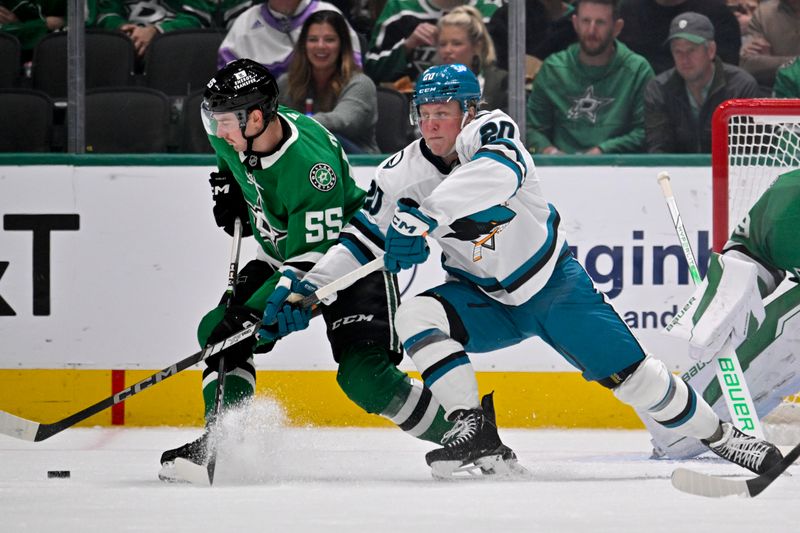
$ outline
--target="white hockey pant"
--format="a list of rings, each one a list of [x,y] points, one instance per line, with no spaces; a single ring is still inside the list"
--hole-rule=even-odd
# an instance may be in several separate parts
[[[406,351],[418,369],[426,385],[445,410],[445,415],[449,418],[454,411],[461,409],[473,409],[479,406],[478,388],[474,370],[463,346],[450,337],[450,327],[444,308],[435,298],[424,296],[417,296],[402,303],[396,312],[395,325]]]

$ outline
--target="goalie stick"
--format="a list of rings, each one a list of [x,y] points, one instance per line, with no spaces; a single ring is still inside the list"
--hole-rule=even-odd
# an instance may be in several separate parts
[[[35,442],[44,440],[84,420],[145,390],[227,348],[255,334],[262,325],[259,321],[252,325],[218,343],[208,346],[178,362],[165,368],[109,397],[53,423],[40,423],[0,410],[0,433],[20,439]],[[340,290],[349,286],[359,279],[382,268],[384,258],[380,257],[319,289],[302,301],[302,306],[310,306]]]
[[[730,350],[732,354],[723,356],[721,351],[712,358],[716,372],[717,379],[720,385],[731,419],[738,428],[744,432],[762,439],[764,435],[741,365],[734,351]],[[672,220],[688,265],[690,274],[695,284],[700,284],[702,280],[672,191],[669,174],[664,170],[658,174],[658,182],[668,206]],[[745,422],[741,423],[743,407],[747,409],[750,416],[745,418]],[[753,427],[747,427],[748,420]]]
[[[683,468],[679,468],[674,471],[671,478],[673,486],[679,490],[690,494],[716,498],[728,496],[755,497],[762,492],[797,460],[800,455],[800,444],[798,444],[778,463],[765,473],[750,479],[735,479],[706,474]]]

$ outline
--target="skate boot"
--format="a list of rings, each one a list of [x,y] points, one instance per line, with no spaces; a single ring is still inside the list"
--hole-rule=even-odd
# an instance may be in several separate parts
[[[713,452],[719,456],[760,475],[764,473],[783,458],[782,453],[772,444],[764,440],[745,434],[728,422],[721,422],[722,434],[719,440],[712,442],[701,440]]]
[[[512,450],[501,442],[497,431],[492,393],[483,397],[481,408],[456,411],[453,415],[454,427],[444,435],[442,441],[443,447],[426,453],[426,463],[431,466],[433,478],[448,479],[481,475],[509,477],[528,477],[529,473],[525,468],[518,464],[516,456]]]
[[[159,480],[170,482],[183,481],[176,476],[174,462],[176,458],[183,458],[199,465],[203,465],[207,462],[208,440],[208,430],[196,440],[174,449],[168,450],[163,453],[161,457],[161,469],[159,473]]]

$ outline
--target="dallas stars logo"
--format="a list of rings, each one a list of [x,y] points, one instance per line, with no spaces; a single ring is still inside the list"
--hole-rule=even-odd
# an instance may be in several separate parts
[[[334,171],[331,166],[325,163],[318,163],[313,166],[309,174],[309,178],[312,185],[317,189],[323,192],[326,192],[332,190],[336,184],[337,179]]]
[[[598,111],[603,107],[613,102],[614,98],[595,97],[594,92],[594,88],[591,84],[586,90],[583,95],[572,98],[573,104],[567,114],[567,119],[574,120],[584,117],[594,125],[596,122]]]

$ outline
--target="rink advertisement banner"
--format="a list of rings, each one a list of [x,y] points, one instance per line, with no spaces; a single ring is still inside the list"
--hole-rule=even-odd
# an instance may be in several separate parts
[[[160,369],[196,351],[196,325],[206,311],[215,306],[226,286],[230,238],[214,225],[207,167],[103,167],[97,166],[0,166],[0,339],[0,368]],[[677,370],[688,362],[683,344],[665,336],[660,331],[693,289],[656,176],[664,167],[568,167],[550,166],[538,168],[544,193],[560,211],[572,250],[646,347]],[[704,266],[709,255],[711,215],[710,169],[706,167],[670,167],[676,199],[700,264]],[[310,330],[281,341],[273,352],[256,358],[261,370],[329,370],[334,368],[321,321],[316,319]],[[569,371],[571,367],[535,338],[501,352],[473,356],[473,364],[480,371]],[[400,278],[408,296],[443,281],[434,247],[433,258],[412,277],[406,272]],[[360,185],[367,186],[375,167],[354,167]],[[242,265],[255,255],[253,239],[244,240]]]

